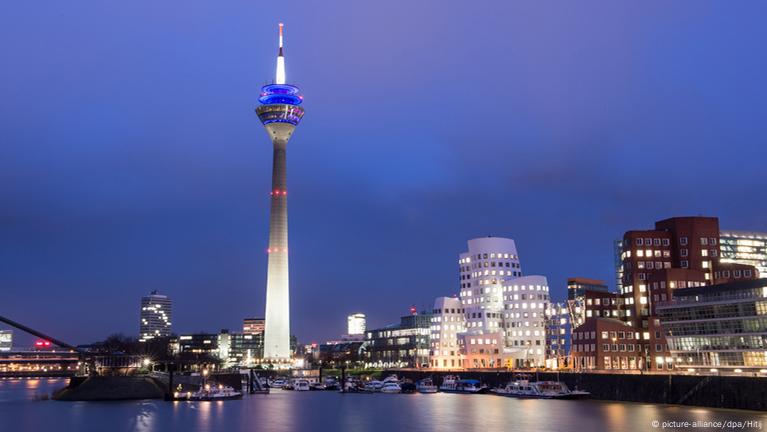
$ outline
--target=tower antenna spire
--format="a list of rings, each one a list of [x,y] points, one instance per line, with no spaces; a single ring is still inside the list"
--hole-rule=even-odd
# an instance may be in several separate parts
[[[283,51],[283,23],[279,23],[279,48],[278,52],[276,73],[275,80],[275,84],[286,84],[285,61]]]

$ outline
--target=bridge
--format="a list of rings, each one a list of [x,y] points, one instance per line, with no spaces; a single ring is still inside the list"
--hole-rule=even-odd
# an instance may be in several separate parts
[[[26,377],[53,376],[71,376],[84,371],[83,367],[93,359],[87,359],[85,352],[68,343],[3,316],[0,316],[0,322],[4,323],[23,332],[30,334],[65,350],[61,351],[20,351],[0,353],[0,376]]]

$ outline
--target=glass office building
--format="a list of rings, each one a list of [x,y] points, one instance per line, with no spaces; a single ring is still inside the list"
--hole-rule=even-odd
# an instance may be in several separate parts
[[[736,263],[752,265],[759,270],[760,277],[767,277],[767,233],[740,231],[721,231],[720,236],[721,263]]]
[[[767,278],[675,290],[673,300],[657,304],[657,310],[664,328],[672,358],[677,368],[725,369],[726,370],[767,372]]]

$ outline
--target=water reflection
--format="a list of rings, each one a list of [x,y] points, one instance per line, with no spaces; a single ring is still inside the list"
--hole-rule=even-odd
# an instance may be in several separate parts
[[[340,394],[333,392],[294,392],[277,390],[268,395],[246,396],[243,400],[207,402],[184,402],[142,401],[91,403],[77,402],[34,401],[34,392],[51,391],[67,383],[60,381],[54,385],[44,379],[36,383],[1,380],[0,388],[0,431],[33,431],[44,430],[88,432],[155,431],[173,430],[192,431],[253,431],[264,430],[281,432],[328,431],[381,432],[406,431],[449,432],[489,432],[498,430],[535,431],[613,431],[642,432],[652,430],[652,421],[757,420],[767,423],[767,413],[631,403],[584,401],[521,400],[490,395],[435,394],[431,395]]]
[[[154,402],[138,402],[136,409],[137,412],[130,423],[131,429],[137,432],[142,432],[156,430],[154,427],[155,420],[157,416],[157,407]]]

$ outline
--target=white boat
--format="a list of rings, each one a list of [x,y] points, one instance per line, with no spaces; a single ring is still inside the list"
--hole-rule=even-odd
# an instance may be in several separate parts
[[[535,399],[581,399],[590,397],[590,392],[574,390],[570,390],[565,383],[557,381],[544,381],[532,382],[523,379],[510,382],[505,387],[493,389],[493,392],[499,395],[518,398]]]
[[[379,392],[383,386],[383,382],[377,380],[374,380],[367,382],[364,387],[365,392]]]
[[[444,377],[442,385],[439,388],[440,391],[448,393],[454,393],[477,394],[486,393],[488,390],[487,386],[482,385],[478,380],[466,379],[462,380],[457,376],[448,375]]]
[[[433,393],[438,393],[438,388],[433,382],[431,378],[424,378],[426,379],[419,380],[416,384],[416,388],[419,393],[426,393],[424,394]]]
[[[401,392],[401,388],[399,384],[395,382],[388,382],[383,385],[380,390],[381,393],[393,394]]]
[[[242,398],[242,393],[235,391],[233,387],[223,385],[213,386],[207,384],[200,387],[199,391],[182,393],[176,392],[174,395],[176,399],[184,399],[192,401],[212,401],[221,400],[238,399]]]
[[[294,390],[297,391],[309,391],[310,389],[310,384],[308,380],[304,379],[299,379],[295,381],[294,386]]]
[[[388,383],[398,383],[401,381],[397,378],[399,377],[395,374],[396,375],[391,375],[385,378],[382,382],[384,385]]]

